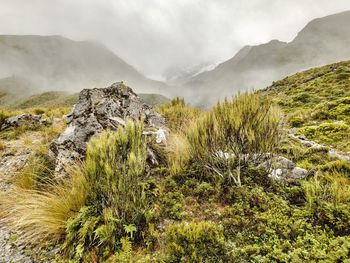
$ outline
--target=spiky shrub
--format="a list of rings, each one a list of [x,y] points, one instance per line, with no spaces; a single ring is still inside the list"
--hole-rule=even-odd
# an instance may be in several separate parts
[[[271,102],[255,93],[249,94],[244,94],[235,96],[232,101],[225,100],[223,103],[218,103],[213,109],[200,119],[197,122],[188,133],[187,136],[190,146],[190,152],[192,157],[205,168],[233,181],[239,186],[241,185],[241,175],[242,169],[246,168],[250,163],[256,163],[265,158],[267,154],[272,154],[275,152],[281,136],[281,116],[278,110],[272,106]]]
[[[66,251],[69,257],[79,259],[91,254],[101,258],[107,258],[120,248],[120,238],[130,235],[131,241],[140,240],[142,231],[146,225],[148,209],[148,201],[145,190],[145,184],[143,180],[145,173],[145,166],[147,153],[145,137],[143,135],[143,124],[127,121],[125,129],[121,127],[115,132],[108,131],[104,132],[98,137],[93,138],[88,145],[85,166],[87,180],[89,187],[89,195],[87,204],[74,219],[67,224],[67,236],[65,244]]]

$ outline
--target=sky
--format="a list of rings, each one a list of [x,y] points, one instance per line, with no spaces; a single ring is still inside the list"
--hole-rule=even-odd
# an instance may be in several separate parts
[[[245,45],[252,45],[264,43],[274,39],[285,41],[291,41],[302,28],[312,19],[343,11],[350,10],[350,0],[202,0],[0,0],[0,34],[33,35],[61,35],[76,40],[96,40],[102,43],[146,76],[157,79],[164,79],[165,75],[184,70],[220,63],[230,58]]]

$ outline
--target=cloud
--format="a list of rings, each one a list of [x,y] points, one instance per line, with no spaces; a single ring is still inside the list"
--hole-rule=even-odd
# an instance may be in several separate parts
[[[231,57],[243,46],[263,43],[273,39],[288,41],[292,40],[296,35],[311,19],[350,9],[350,1],[346,0],[283,0],[235,0],[132,0],[21,0],[1,0],[0,7],[0,34],[35,34],[46,35],[59,34],[77,40],[91,39],[100,41],[129,63],[148,76],[160,77],[168,68],[190,68],[196,65],[221,62]]]

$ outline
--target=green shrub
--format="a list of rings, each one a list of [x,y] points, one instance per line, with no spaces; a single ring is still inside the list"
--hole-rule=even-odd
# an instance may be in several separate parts
[[[293,127],[298,127],[302,126],[305,122],[304,118],[303,118],[299,116],[292,116],[294,117],[290,117],[288,120],[288,121],[292,128]]]
[[[307,103],[311,101],[312,97],[309,93],[303,92],[305,93],[301,93],[297,95],[292,99],[297,102]]]
[[[199,223],[194,222],[171,225],[167,228],[165,235],[166,235],[166,250],[167,258],[166,262],[190,262],[194,263],[201,262],[228,262],[227,260],[225,244],[225,239],[223,233],[223,228],[214,222],[208,222],[204,221]]]
[[[196,122],[187,134],[187,136],[190,146],[190,152],[194,161],[201,165],[205,169],[222,177],[228,178],[237,185],[241,185],[241,172],[247,167],[249,163],[259,162],[259,159],[266,157],[266,153],[274,154],[280,139],[280,116],[279,111],[272,107],[271,103],[257,94],[244,94],[236,96],[231,102],[226,100],[222,103],[218,103],[211,112],[208,113]]]
[[[183,218],[185,214],[184,207],[184,198],[182,193],[180,192],[176,183],[171,177],[167,177],[164,181],[163,183],[161,192],[160,196],[161,206],[161,213],[163,217],[167,217],[171,219],[178,220],[182,219]]]
[[[167,122],[168,127],[172,130],[177,132],[181,132],[187,129],[189,124],[198,117],[201,113],[199,109],[190,107],[186,104],[183,98],[178,97],[165,104],[158,106],[157,111],[164,116]]]
[[[78,215],[67,223],[67,235],[64,247],[69,258],[81,259],[86,254],[94,253],[102,259],[107,258],[119,250],[120,246],[120,239],[125,236],[129,236],[132,241],[141,241],[142,233],[147,226],[148,216],[150,216],[149,199],[147,195],[145,182],[146,144],[142,124],[136,124],[128,120],[125,129],[120,127],[116,132],[106,131],[99,136],[91,139],[87,149],[87,155],[85,163],[86,176],[89,187],[87,206],[81,209]]]
[[[345,174],[350,174],[350,165],[347,161],[343,160],[338,160],[330,162],[320,166],[319,169],[324,172],[335,172]]]
[[[213,186],[209,183],[205,182],[200,182],[202,183],[198,184],[195,190],[195,195],[198,197],[199,201],[199,202],[203,202],[207,201],[212,197],[214,196],[216,191],[215,190]]]

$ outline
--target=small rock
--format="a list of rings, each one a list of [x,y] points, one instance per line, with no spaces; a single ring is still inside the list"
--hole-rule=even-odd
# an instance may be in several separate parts
[[[13,117],[7,118],[3,123],[0,128],[0,131],[5,130],[11,128],[16,128],[25,125],[45,125],[49,124],[49,120],[41,115],[22,114]]]

